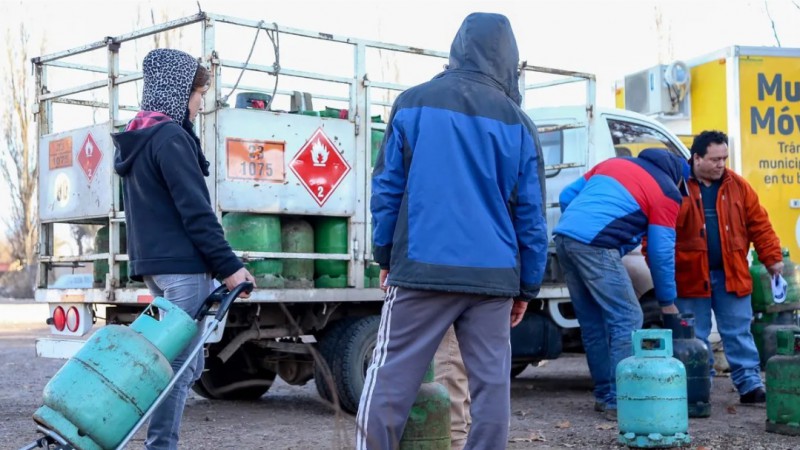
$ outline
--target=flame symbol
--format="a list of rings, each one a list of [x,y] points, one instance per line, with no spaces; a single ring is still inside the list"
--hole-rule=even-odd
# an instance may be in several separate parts
[[[327,148],[317,139],[312,147],[312,160],[315,166],[325,166],[329,155]]]

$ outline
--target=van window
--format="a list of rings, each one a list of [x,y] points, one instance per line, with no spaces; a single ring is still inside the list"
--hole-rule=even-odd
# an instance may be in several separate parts
[[[677,146],[665,135],[661,132],[648,126],[636,123],[615,119],[607,119],[612,139],[613,144],[615,148],[616,156],[637,156],[644,149],[652,148],[663,149],[684,158],[685,156]]]
[[[545,167],[563,163],[563,130],[559,130],[555,131],[551,131],[539,134],[539,138],[542,149]],[[546,176],[548,177],[553,176],[558,173],[558,170],[546,170]]]

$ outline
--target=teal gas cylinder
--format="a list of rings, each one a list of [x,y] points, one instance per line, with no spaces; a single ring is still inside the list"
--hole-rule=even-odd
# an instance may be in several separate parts
[[[306,221],[298,219],[287,219],[282,225],[281,236],[282,234],[282,247],[284,252],[295,253],[314,253],[314,234],[312,226]],[[287,288],[313,288],[314,268],[314,262],[310,259],[287,259],[283,261],[283,275]]]
[[[59,434],[75,447],[84,450],[110,449],[116,447],[144,414],[168,384],[173,374],[170,364],[189,343],[198,329],[193,319],[181,309],[159,296],[130,326],[108,325],[97,331],[84,345],[56,374],[44,388],[43,405],[34,413],[34,420]]]
[[[329,254],[336,253],[346,254],[348,250],[348,218],[326,217],[318,220],[314,229],[314,245],[316,253],[325,253]],[[315,286],[319,288],[343,288],[347,286],[347,261],[337,260],[314,260],[315,274]]]
[[[777,354],[768,360],[766,371],[766,406],[767,412],[766,431],[795,436],[800,436],[800,333],[792,330],[780,330],[777,335]]]
[[[99,287],[104,288],[106,281],[106,274],[109,273],[109,265],[107,260],[96,260],[93,264],[93,277],[95,287]],[[94,244],[95,253],[107,253],[109,249],[109,229],[107,225],[100,228],[95,235]],[[119,286],[126,286],[128,279],[128,266],[127,262],[119,262],[120,275]],[[126,244],[126,230],[125,226],[121,224],[119,228],[120,232],[120,253],[127,253]]]
[[[281,222],[279,216],[229,212],[222,217],[222,224],[226,238],[234,250],[256,252],[282,252]],[[256,285],[261,288],[283,288],[285,284],[282,274],[283,268],[283,261],[279,259],[266,259],[246,263],[246,267],[256,279]]]
[[[687,385],[686,373],[683,363],[673,357],[672,330],[649,329],[633,331],[633,347],[634,355],[625,359],[618,364],[616,371],[619,437],[619,442],[633,448],[667,448],[689,444],[688,422]]]
[[[399,446],[399,450],[451,450],[450,424],[450,400],[448,391],[442,384],[435,382],[433,362],[431,363],[420,387],[410,412]]]

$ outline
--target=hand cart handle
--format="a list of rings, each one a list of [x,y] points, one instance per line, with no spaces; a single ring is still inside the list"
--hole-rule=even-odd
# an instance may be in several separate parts
[[[207,315],[213,304],[218,303],[220,304],[215,317],[217,321],[221,321],[227,312],[231,305],[242,292],[251,293],[254,287],[253,282],[245,281],[236,286],[232,291],[228,291],[227,287],[223,284],[213,291],[205,300],[200,310],[195,317],[195,320],[199,320]]]

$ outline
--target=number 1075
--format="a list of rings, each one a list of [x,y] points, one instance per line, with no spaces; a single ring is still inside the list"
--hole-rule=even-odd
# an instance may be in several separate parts
[[[273,168],[271,163],[255,162],[240,162],[240,176],[261,177],[268,177],[273,176]]]

